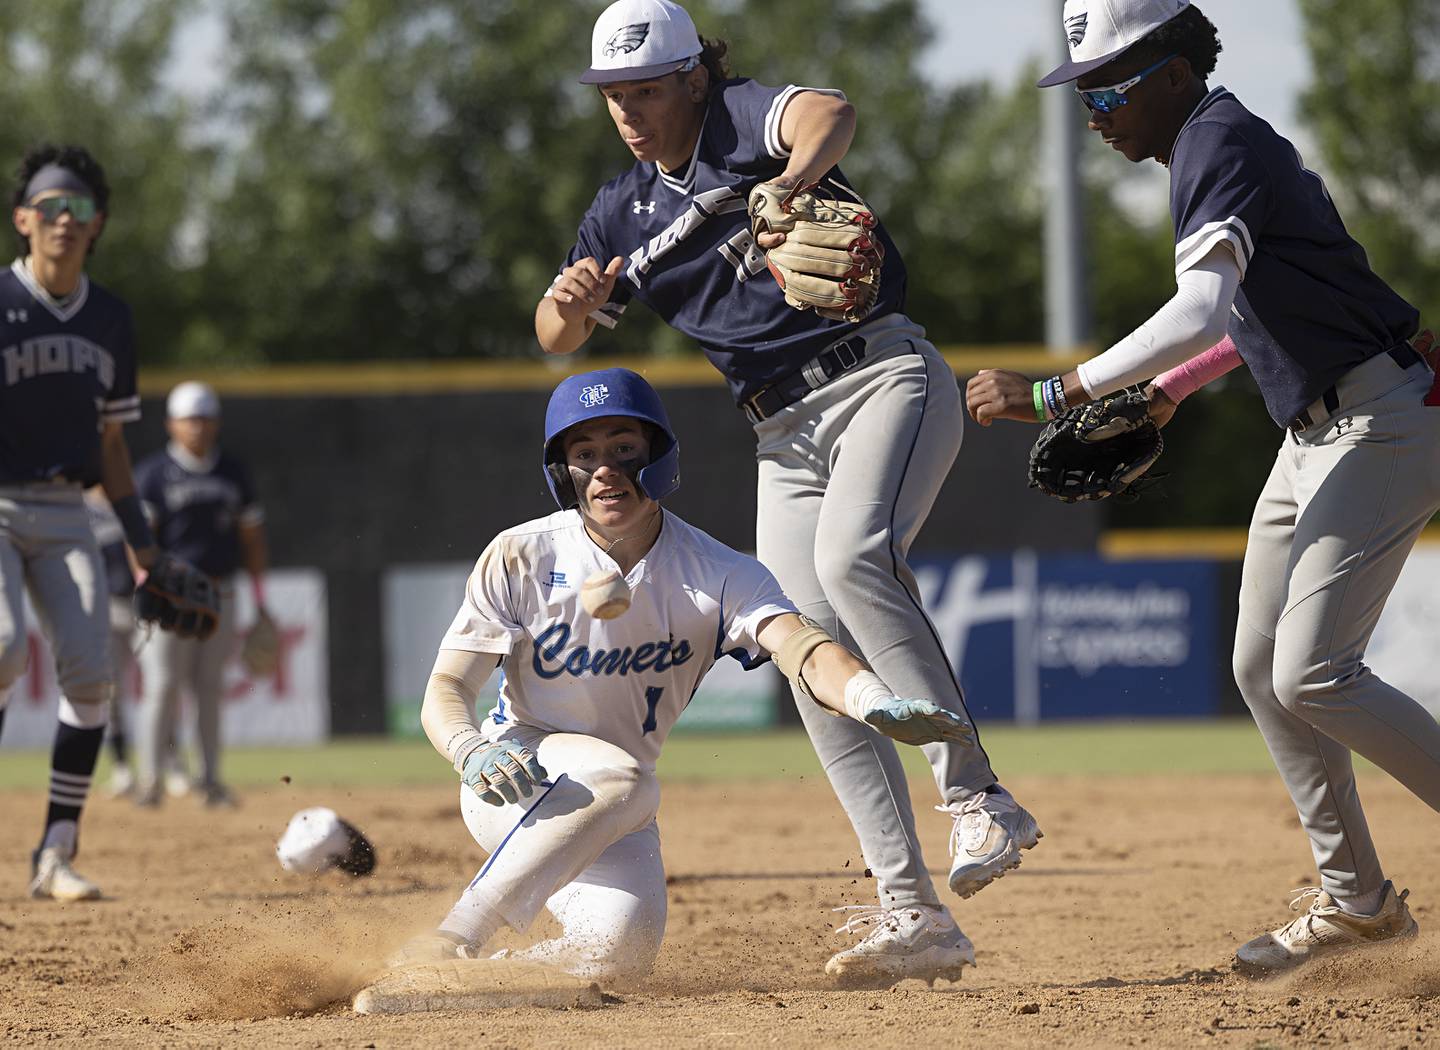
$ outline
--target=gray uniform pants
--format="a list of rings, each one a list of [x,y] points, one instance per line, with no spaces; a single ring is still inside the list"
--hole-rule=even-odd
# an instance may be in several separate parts
[[[1357,752],[1378,765],[1433,808],[1440,810],[1440,726],[1421,705],[1378,678],[1362,660],[1383,607],[1420,530],[1440,506],[1440,408],[1422,405],[1433,378],[1422,365],[1404,371],[1384,353],[1351,371],[1336,385],[1340,409],[1303,432],[1287,432],[1254,514],[1243,569],[1234,665],[1237,681],[1299,812],[1321,875],[1322,887],[1336,897],[1352,897],[1379,890],[1384,878],[1358,797],[1350,752]]]
[[[139,783],[143,791],[160,784],[168,742],[174,733],[181,690],[189,690],[197,709],[197,731],[201,747],[203,787],[219,785],[220,711],[223,688],[222,671],[234,643],[234,588],[227,580],[220,585],[221,613],[216,631],[209,639],[180,638],[167,631],[154,631],[140,652],[143,692],[138,739]]]
[[[11,686],[25,672],[28,652],[22,591],[27,587],[41,627],[55,655],[57,677],[62,695],[61,716],[69,710],[69,701],[86,705],[104,704],[111,697],[112,681],[109,657],[109,608],[103,564],[78,485],[41,484],[0,487],[0,707],[5,703]]]
[[[759,464],[757,554],[801,611],[868,660],[882,680],[900,696],[928,698],[968,719],[962,694],[935,630],[921,606],[915,579],[905,559],[961,446],[964,413],[955,376],[918,326],[900,315],[890,315],[859,330],[868,339],[865,363],[755,426]],[[888,906],[939,903],[917,840],[905,777],[893,742],[853,720],[830,716],[810,699],[796,695],[802,719],[834,789],[856,831],[866,863],[874,873],[882,903]],[[944,802],[962,800],[996,782],[987,757],[979,747],[934,744],[924,747]]]

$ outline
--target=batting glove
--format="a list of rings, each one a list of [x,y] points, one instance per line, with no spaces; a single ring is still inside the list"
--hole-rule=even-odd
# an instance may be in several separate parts
[[[534,755],[528,748],[496,742],[480,746],[465,759],[461,779],[485,802],[497,807],[518,802],[521,797],[529,798],[547,774]]]
[[[863,720],[880,733],[905,744],[914,745],[942,742],[954,742],[973,746],[975,742],[974,730],[964,719],[927,699],[892,697],[873,706],[865,715]]]

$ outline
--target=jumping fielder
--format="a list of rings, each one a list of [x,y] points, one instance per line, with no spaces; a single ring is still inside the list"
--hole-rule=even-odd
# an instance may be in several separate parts
[[[591,66],[581,82],[595,84],[636,164],[600,189],[561,271],[537,307],[536,334],[547,353],[572,353],[601,324],[612,328],[635,300],[699,343],[754,426],[759,464],[757,553],[801,611],[858,652],[903,694],[926,696],[970,722],[959,685],[920,600],[906,556],[960,447],[964,418],[955,377],[919,327],[903,314],[906,275],[899,252],[836,168],[854,136],[855,113],[840,91],[728,79],[722,42],[702,42],[687,12],[667,0],[619,0],[594,25]],[[797,698],[808,732],[877,879],[880,905],[847,929],[871,928],[865,939],[826,964],[832,976],[881,968],[898,976],[930,976],[926,945],[958,935],[931,882],[918,843],[904,774],[893,745],[852,721],[830,719],[804,698]],[[949,887],[964,898],[1014,866],[1041,835],[1033,818],[1001,787],[977,738],[925,747],[946,811],[954,817]],[[815,195],[799,192],[817,182],[816,193],[837,200],[806,233],[782,231],[802,210],[813,214]],[[808,256],[830,267],[828,280],[796,273],[790,265]],[[843,238],[837,257],[826,243],[827,225]],[[796,310],[817,287],[833,295]]]
[[[0,729],[12,685],[24,672],[28,655],[21,590],[27,587],[54,656],[62,696],[51,765],[49,804],[40,843],[32,858],[31,896],[67,900],[98,898],[101,890],[71,867],[78,845],[78,825],[102,741],[113,683],[109,655],[109,610],[104,569],[82,496],[85,485],[101,483],[139,565],[149,571],[140,613],[184,630],[204,630],[214,599],[189,567],[159,553],[136,496],[122,425],[139,418],[134,341],[128,306],[89,280],[83,269],[104,224],[109,191],[102,168],[84,148],[46,146],[27,153],[21,165],[11,213],[22,253],[0,277]]]
[[[771,656],[823,717],[862,721],[909,744],[970,736],[965,721],[927,700],[899,700],[874,673],[811,621],[801,619],[767,569],[663,510],[659,502],[679,485],[679,450],[660,399],[644,379],[625,369],[610,369],[567,378],[554,390],[546,414],[543,462],[546,479],[561,511],[505,531],[484,550],[468,582],[465,599],[442,643],[423,703],[422,720],[428,738],[462,776],[461,809],[468,829],[490,857],[436,932],[407,945],[400,962],[475,956],[503,925],[523,932],[544,907],[562,924],[562,935],[519,953],[583,975],[614,978],[644,975],[658,953],[665,926],[666,893],[656,816],[660,796],[654,766],[664,741],[711,665],[728,654],[751,668]],[[936,929],[922,949],[928,973],[953,979],[974,962],[971,944],[950,922],[945,937]],[[474,700],[498,662],[504,674],[497,705],[481,722],[474,715]],[[596,598],[585,596],[607,573],[614,582]]]
[[[140,725],[138,806],[156,807],[164,796],[162,777],[177,718],[181,690],[188,690],[194,699],[201,754],[201,789],[206,806],[232,806],[235,800],[220,778],[221,710],[224,665],[235,649],[234,574],[242,565],[248,572],[260,618],[266,618],[263,581],[268,559],[263,510],[245,465],[218,446],[221,423],[220,400],[208,384],[191,380],[178,384],[166,399],[168,446],[143,459],[135,468],[137,490],[162,549],[182,557],[212,579],[221,596],[222,611],[216,631],[208,639],[156,636],[141,651],[144,684]]]
[[[1417,703],[1378,678],[1362,661],[1367,643],[1418,532],[1440,507],[1440,386],[1409,340],[1418,330],[1418,313],[1371,271],[1363,249],[1348,235],[1320,177],[1305,167],[1296,149],[1224,88],[1207,86],[1221,46],[1214,26],[1188,0],[1067,0],[1063,13],[1072,59],[1040,82],[1044,87],[1075,81],[1092,129],[1133,163],[1153,158],[1169,168],[1179,291],[1136,332],[1064,376],[1034,384],[1014,372],[986,371],[970,381],[966,402],[977,421],[1042,418],[1164,372],[1151,388],[1151,414],[1163,424],[1184,396],[1244,361],[1285,436],[1252,518],[1243,570],[1234,665],[1236,678],[1309,835],[1322,884],[1295,899],[1311,901],[1302,916],[1239,947],[1237,960],[1250,973],[1282,971],[1330,950],[1414,934],[1416,922],[1378,862],[1356,791],[1351,754],[1357,751],[1384,769],[1432,807],[1440,810],[1440,725]]]

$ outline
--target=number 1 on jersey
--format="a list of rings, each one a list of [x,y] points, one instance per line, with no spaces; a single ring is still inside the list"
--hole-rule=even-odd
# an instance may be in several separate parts
[[[657,707],[661,700],[664,691],[664,687],[647,687],[645,693],[645,697],[647,708],[646,716],[642,726],[642,735],[654,731],[657,727],[655,715]]]

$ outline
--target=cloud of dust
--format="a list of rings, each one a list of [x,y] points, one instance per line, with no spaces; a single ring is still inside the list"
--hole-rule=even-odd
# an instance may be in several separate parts
[[[1308,997],[1323,996],[1366,998],[1430,997],[1440,995],[1440,939],[1422,936],[1392,944],[1362,946],[1316,961],[1293,972],[1264,982],[1265,988],[1278,994],[1303,994]]]
[[[407,908],[383,907],[368,898],[320,898],[268,902],[240,909],[231,917],[188,928],[137,962],[131,979],[134,1009],[192,1020],[240,1020],[313,1013],[348,1000],[384,969],[384,961],[404,940],[435,923],[434,903],[411,902]]]

